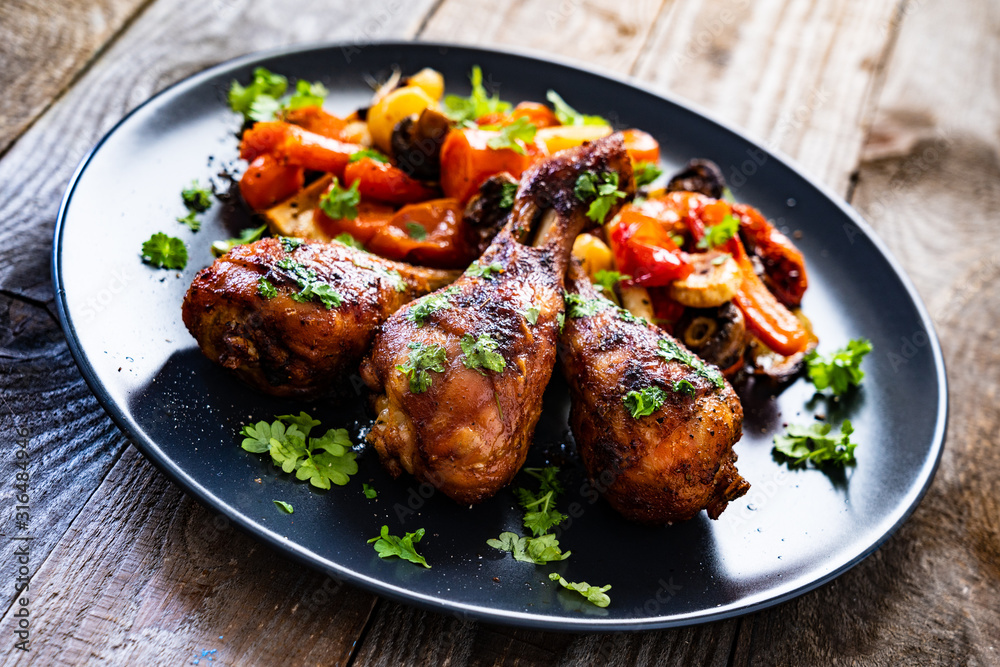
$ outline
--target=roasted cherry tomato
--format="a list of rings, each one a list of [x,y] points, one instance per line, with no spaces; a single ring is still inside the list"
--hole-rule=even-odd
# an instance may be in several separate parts
[[[637,129],[627,129],[622,132],[626,151],[634,162],[658,162],[660,155],[660,148],[658,143],[652,136],[645,132]]]
[[[244,201],[254,210],[263,210],[293,195],[304,186],[304,168],[283,164],[276,158],[268,154],[263,154],[253,160],[240,180],[239,187]]]
[[[355,180],[359,181],[359,191],[363,199],[372,199],[395,204],[403,204],[426,200],[435,195],[436,191],[422,182],[411,177],[394,165],[365,157],[347,164],[344,171],[344,180],[346,185],[352,185]]]
[[[609,237],[620,273],[632,276],[632,282],[645,287],[665,286],[676,280],[688,276],[693,270],[685,255],[674,242],[665,228],[659,221],[646,215],[634,206],[630,205],[623,208],[619,216],[608,225]]]

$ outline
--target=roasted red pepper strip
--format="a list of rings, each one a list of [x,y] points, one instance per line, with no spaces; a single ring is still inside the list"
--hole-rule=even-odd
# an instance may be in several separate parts
[[[344,185],[352,185],[355,180],[359,180],[359,191],[363,199],[372,199],[397,204],[404,204],[427,200],[435,195],[436,191],[418,180],[412,178],[396,166],[366,157],[348,164],[344,171]]]
[[[311,170],[331,173],[341,178],[351,155],[361,150],[363,146],[347,143],[311,132],[295,125],[278,121],[258,123],[244,133],[240,148],[242,158],[251,162],[262,154],[269,154],[289,165],[301,167]]]
[[[497,133],[471,128],[453,130],[449,132],[442,146],[440,155],[441,165],[441,186],[446,197],[454,198],[465,203],[486,179],[496,174],[506,171],[516,178],[536,160],[535,147],[531,145],[524,155],[510,149],[493,149],[488,146],[489,141]]]
[[[384,225],[377,232],[365,246],[374,253],[389,258],[437,268],[465,268],[476,258],[475,250],[466,240],[466,228],[463,219],[463,207],[457,199],[441,198],[408,205],[402,208]]]
[[[664,286],[690,275],[693,269],[685,255],[677,246],[659,221],[645,215],[632,204],[623,209],[619,217],[609,224],[609,236],[619,271],[632,277],[632,282],[645,287]]]
[[[396,214],[392,205],[362,201],[357,205],[358,212],[355,218],[332,219],[319,208],[315,209],[314,218],[321,229],[331,237],[335,237],[343,233],[347,233],[363,244],[368,243],[391,219]]]
[[[763,265],[769,287],[783,304],[797,308],[808,286],[808,280],[803,256],[787,237],[777,229],[753,207],[741,204],[733,204],[731,208],[740,221],[740,235],[749,251],[759,257]]]
[[[316,106],[308,106],[283,112],[283,119],[289,123],[299,126],[308,131],[330,138],[342,140],[342,131],[347,125],[346,121],[331,114]]]
[[[284,164],[269,154],[264,154],[255,158],[244,173],[239,184],[241,194],[245,202],[253,209],[258,211],[269,207],[293,195],[304,186],[304,168]]]

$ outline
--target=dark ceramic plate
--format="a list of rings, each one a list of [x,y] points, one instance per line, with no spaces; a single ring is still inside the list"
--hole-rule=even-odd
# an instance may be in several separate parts
[[[55,233],[54,269],[59,311],[73,354],[102,405],[142,452],[186,491],[251,535],[305,564],[374,592],[442,611],[496,622],[566,630],[635,630],[683,625],[730,617],[788,600],[838,576],[876,549],[909,515],[930,483],[942,450],[946,421],[946,383],[942,357],[926,311],[893,259],[856,213],[780,158],[688,106],[616,79],[549,60],[463,47],[386,42],[360,48],[335,45],[250,56],[209,69],[160,93],[120,122],[83,161],[64,199]],[[461,507],[406,478],[392,481],[369,449],[359,455],[360,472],[347,486],[320,493],[239,447],[238,429],[245,423],[305,408],[329,426],[346,426],[357,439],[367,420],[361,398],[306,405],[259,396],[204,359],[180,320],[181,299],[195,272],[212,261],[209,244],[251,224],[237,206],[215,205],[196,235],[174,221],[183,211],[178,192],[194,178],[205,180],[236,155],[238,120],[225,106],[225,92],[233,79],[246,80],[255,66],[328,85],[328,108],[342,113],[367,103],[366,75],[385,76],[394,65],[409,73],[428,65],[443,72],[452,91],[467,91],[467,74],[474,63],[482,66],[490,82],[507,100],[544,100],[547,88],[556,88],[574,107],[649,131],[660,141],[669,169],[699,155],[722,165],[738,199],[754,204],[782,227],[803,232],[798,244],[807,258],[811,282],[804,304],[827,351],[861,335],[873,341],[863,388],[837,407],[812,398],[811,386],[801,379],[775,398],[763,387],[741,386],[746,418],[737,465],[753,489],[714,522],[703,515],[680,525],[656,529],[627,524],[585,484],[567,426],[568,401],[562,381],[552,381],[528,465],[561,462],[568,492],[561,505],[575,515],[560,537],[572,558],[543,568],[521,563],[485,544],[504,530],[519,531],[520,513],[509,490],[478,507]],[[793,471],[771,459],[772,437],[787,422],[809,422],[817,412],[854,420],[858,465],[836,474],[810,469]],[[397,560],[380,560],[367,542],[385,523],[394,535],[424,527],[428,534],[419,547],[434,568],[428,570]],[[189,267],[180,273],[149,268],[139,261],[140,244],[157,230],[181,236],[190,246]],[[612,585],[612,605],[600,610],[547,580],[554,570],[573,580]],[[360,490],[366,480],[378,490],[377,500],[367,500]],[[274,498],[293,504],[294,516],[278,512]]]

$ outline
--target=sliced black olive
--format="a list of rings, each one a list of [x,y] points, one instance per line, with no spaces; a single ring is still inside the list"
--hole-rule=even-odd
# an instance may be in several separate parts
[[[675,327],[675,331],[679,339],[690,349],[703,359],[724,369],[731,367],[743,357],[749,340],[747,333],[743,314],[731,301],[715,308],[701,309],[688,308]]]
[[[450,122],[442,113],[426,108],[418,118],[406,118],[396,124],[391,136],[391,148],[398,167],[413,178],[435,181],[440,180],[440,149],[450,128]]]
[[[702,159],[695,159],[688,162],[684,169],[673,176],[666,187],[667,192],[680,191],[697,192],[716,199],[722,198],[726,186],[725,179],[721,170],[713,161]]]

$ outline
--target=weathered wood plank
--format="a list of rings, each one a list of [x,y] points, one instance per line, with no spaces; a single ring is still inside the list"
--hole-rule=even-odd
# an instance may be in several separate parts
[[[31,526],[35,535],[30,569],[34,573],[68,528],[127,444],[89,392],[72,360],[52,312],[52,288],[49,271],[52,231],[61,195],[79,159],[123,114],[159,89],[188,74],[241,53],[299,41],[351,40],[363,45],[376,38],[413,34],[431,0],[405,4],[390,0],[373,1],[362,14],[347,2],[314,1],[297,3],[293,14],[264,1],[190,2],[163,1],[150,6],[68,92],[31,127],[0,160],[0,356],[3,434],[13,443],[20,429],[27,430],[31,455]],[[177,646],[209,640],[215,629],[190,623],[179,626]],[[32,650],[42,652],[59,649],[59,635],[33,634]],[[122,523],[103,523],[103,539],[112,540],[115,532],[135,531],[121,513]],[[110,607],[128,607],[131,593],[120,587],[106,593],[120,596]],[[14,480],[14,456],[0,460],[2,479]],[[14,545],[7,539],[0,546],[0,559],[12,564]],[[75,559],[65,564],[81,570],[79,577],[102,577]],[[254,637],[257,619],[243,615],[248,625],[239,636]],[[245,555],[247,542],[232,541],[221,545]],[[0,598],[5,613],[15,595],[11,585]],[[74,584],[52,581],[53,589],[62,596]],[[70,622],[80,609],[60,607],[67,616],[57,623]],[[11,508],[13,489],[5,485],[0,496]],[[159,476],[147,469],[130,468],[135,476]],[[109,639],[95,634],[92,640],[97,646]],[[101,515],[91,515],[96,526],[102,525]],[[46,571],[63,577],[67,569]],[[122,641],[136,641],[141,635],[129,635]],[[44,574],[31,585],[46,584]],[[302,655],[313,655],[308,643]],[[246,581],[248,590],[258,584]]]
[[[102,663],[142,665],[191,663],[196,658],[203,664],[277,664],[288,665],[345,664],[376,598],[290,562],[235,530],[226,517],[212,515],[165,479],[135,450],[130,447],[73,523],[59,547],[35,576],[30,589],[32,630],[31,657],[34,664],[67,665]],[[4,664],[17,664],[23,655],[17,650],[7,652]],[[5,636],[13,636],[9,615],[0,625]]]
[[[944,0],[925,0],[908,4],[880,96],[852,201],[903,263],[929,307],[944,349],[949,373],[951,408],[949,434],[942,464],[926,498],[908,522],[876,554],[827,588],[752,618],[752,631],[745,636],[747,658],[733,664],[823,664],[834,660],[870,665],[990,665],[998,663],[996,638],[1000,636],[1000,510],[996,491],[1000,468],[1000,366],[996,327],[1000,319],[1000,231],[993,212],[1000,206],[1000,141],[995,130],[1000,101],[1000,85],[986,64],[1000,59],[1000,7],[988,2],[965,3],[960,11]],[[900,341],[898,349],[880,351],[906,357],[921,340]]]
[[[43,0],[17,0],[0,4],[0,61],[5,65],[0,70],[0,88],[4,93],[0,98],[0,156],[4,153],[12,142],[59,96],[86,65],[148,0],[101,0],[97,2],[66,2],[54,3]]]
[[[636,77],[707,107],[719,117],[744,129],[767,147],[779,150],[798,160],[805,170],[841,193],[845,193],[865,136],[865,104],[891,36],[898,0],[822,0],[817,2],[728,0],[708,0],[700,2],[675,2],[659,22],[635,69]]]

